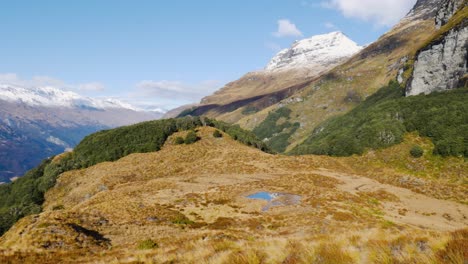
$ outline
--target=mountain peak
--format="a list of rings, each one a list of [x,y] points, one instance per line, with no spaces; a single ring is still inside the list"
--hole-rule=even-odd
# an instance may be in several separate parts
[[[335,31],[329,33],[315,36],[294,42],[290,48],[280,51],[269,63],[264,70],[270,71],[287,70],[294,68],[305,68],[322,67],[350,57],[360,51],[363,48],[360,46],[340,31]]]
[[[129,104],[113,98],[105,98],[99,99],[82,96],[74,92],[62,90],[51,86],[35,87],[26,87],[10,84],[0,84],[0,100],[23,103],[32,106],[56,107],[77,108],[84,108],[107,109],[113,108],[130,110],[134,111],[138,111],[138,109]]]

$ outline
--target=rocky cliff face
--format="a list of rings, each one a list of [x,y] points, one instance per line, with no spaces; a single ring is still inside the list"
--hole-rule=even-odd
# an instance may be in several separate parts
[[[440,0],[418,0],[413,8],[406,17],[402,19],[402,22],[414,20],[424,20],[433,18],[437,13],[439,9],[440,2],[443,2]]]
[[[438,11],[436,17],[436,26],[438,29],[442,26],[446,24],[455,13],[460,7],[463,4],[464,0],[447,0],[442,3],[441,7]]]
[[[406,94],[408,96],[423,94],[429,94],[434,92],[454,89],[463,86],[460,82],[467,73],[468,55],[468,20],[465,16],[457,25],[443,33],[417,54],[414,66],[413,76],[408,83]],[[455,12],[455,7],[460,7],[462,1],[456,0],[448,0],[443,3],[438,13],[436,20],[436,26],[442,26],[446,24]]]

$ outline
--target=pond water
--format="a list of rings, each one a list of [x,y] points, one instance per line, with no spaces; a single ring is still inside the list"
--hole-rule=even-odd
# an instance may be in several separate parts
[[[278,206],[285,206],[299,204],[301,199],[301,196],[292,194],[282,193],[259,192],[258,192],[251,195],[247,196],[247,198],[252,199],[263,200],[268,201],[267,205],[262,208],[262,211],[268,211],[271,207]]]
[[[247,196],[247,198],[252,199],[259,199],[263,200],[270,201],[276,197],[276,193],[263,192],[260,192]]]

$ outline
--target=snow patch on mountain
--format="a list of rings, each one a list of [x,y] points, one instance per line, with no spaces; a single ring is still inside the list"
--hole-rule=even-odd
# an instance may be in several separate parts
[[[102,98],[102,99],[86,97],[70,91],[65,91],[51,86],[39,87],[25,87],[9,84],[0,84],[0,100],[23,103],[32,106],[55,107],[78,108],[110,109],[125,109],[135,111],[141,111],[141,110],[129,104],[113,98]]]
[[[354,42],[341,32],[333,32],[327,34],[314,36],[310,38],[297,41],[290,48],[280,51],[268,64],[265,69],[267,71],[273,71],[288,70],[298,68],[325,68],[329,65],[334,64],[347,58],[349,58],[363,49],[363,47]]]
[[[69,148],[69,145],[67,143],[60,139],[56,137],[50,136],[45,140],[48,142],[52,143],[56,145],[66,147],[64,148]]]

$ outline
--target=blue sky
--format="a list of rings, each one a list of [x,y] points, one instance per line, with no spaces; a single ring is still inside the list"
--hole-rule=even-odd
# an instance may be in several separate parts
[[[294,40],[332,31],[340,30],[361,45],[374,41],[410,10],[415,0],[277,0],[196,1],[188,0],[157,1],[143,0],[134,1],[106,0],[54,1],[17,0],[1,2],[0,7],[0,81],[7,82],[26,83],[30,85],[52,85],[90,96],[108,96],[117,97],[135,104],[168,108],[195,101],[250,71],[263,68],[278,49],[288,47]],[[283,24],[283,32],[278,32],[280,19]]]

